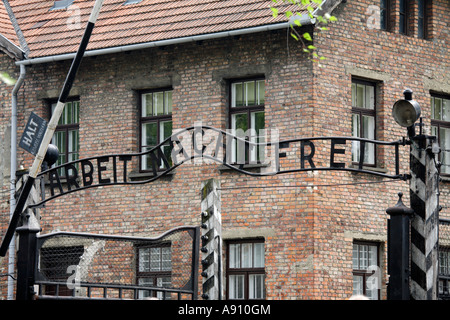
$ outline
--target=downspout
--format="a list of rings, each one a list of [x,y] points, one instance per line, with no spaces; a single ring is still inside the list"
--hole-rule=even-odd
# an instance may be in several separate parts
[[[11,121],[11,142],[10,165],[10,216],[12,216],[14,212],[16,204],[15,194],[16,192],[16,188],[17,154],[17,98],[18,92],[23,83],[26,72],[26,68],[24,65],[20,65],[20,75],[12,91]],[[9,246],[8,275],[8,285],[7,300],[13,300],[14,284],[14,280],[13,276],[15,271],[15,238],[14,236]]]

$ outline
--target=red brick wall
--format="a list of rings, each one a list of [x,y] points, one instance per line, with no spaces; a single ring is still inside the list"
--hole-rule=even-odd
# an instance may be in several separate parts
[[[228,81],[235,78],[264,75],[266,80],[266,127],[279,130],[281,140],[310,136],[351,136],[351,76],[363,76],[380,81],[377,103],[378,140],[398,140],[407,133],[395,124],[390,115],[391,105],[402,96],[403,90],[409,86],[422,106],[425,123],[429,129],[429,84],[439,82],[448,87],[448,45],[443,42],[448,33],[442,21],[449,12],[448,2],[443,0],[433,7],[433,40],[424,40],[367,28],[367,7],[377,1],[348,1],[338,7],[335,13],[339,20],[324,34],[315,33],[316,46],[327,59],[319,67],[307,58],[285,31],[257,34],[84,59],[72,92],[81,101],[80,144],[80,158],[105,154],[137,152],[139,143],[138,90],[173,86],[173,117],[174,129],[192,126],[197,121],[222,129],[227,129]],[[200,225],[200,196],[201,182],[210,178],[217,178],[221,184],[223,234],[226,239],[244,237],[265,237],[266,293],[268,299],[346,299],[352,294],[352,242],[356,239],[380,242],[384,281],[386,277],[386,208],[395,204],[399,190],[408,195],[407,182],[343,185],[364,182],[382,182],[382,178],[345,172],[320,171],[258,178],[220,169],[218,164],[186,164],[176,169],[175,174],[145,185],[94,188],[71,194],[47,203],[43,211],[41,224],[44,234],[55,230],[147,236],[154,236],[173,227],[188,224]],[[57,98],[70,64],[66,61],[29,67],[24,88],[18,104],[26,106],[20,109],[19,134],[31,111],[48,117],[47,100]],[[286,168],[299,166],[291,160],[299,156],[299,149],[291,146],[281,164]],[[379,163],[392,170],[392,152],[387,149],[379,150]],[[318,150],[315,161],[329,161],[327,150]],[[25,168],[31,165],[32,157],[19,149]],[[408,169],[408,155],[404,148],[402,155],[402,172]],[[441,194],[445,206],[448,186],[444,183]],[[2,199],[2,216],[9,210]],[[304,185],[317,185],[314,189]]]
[[[392,11],[394,22],[392,31],[383,31],[369,28],[370,5],[378,5],[380,1],[348,1],[338,7],[334,14],[340,19],[331,27],[329,32],[316,34],[316,42],[321,54],[328,58],[322,62],[323,67],[314,66],[314,72],[316,76],[314,107],[328,111],[314,114],[314,135],[351,135],[351,76],[362,77],[378,82],[377,105],[377,140],[394,141],[406,135],[406,131],[395,123],[391,115],[392,107],[395,101],[403,98],[403,90],[410,87],[414,93],[413,97],[421,104],[425,127],[425,132],[430,134],[430,90],[448,93],[450,83],[448,58],[449,46],[448,42],[449,32],[447,20],[443,17],[450,12],[450,5],[448,1],[433,1],[430,40],[418,39],[416,26],[409,36],[398,35],[398,13]],[[406,181],[371,185],[361,185],[320,189],[316,194],[316,200],[320,205],[314,216],[315,231],[318,235],[315,242],[315,287],[324,299],[348,296],[352,280],[351,273],[351,244],[354,239],[372,240],[385,233],[387,216],[385,209],[396,204],[398,191],[405,194],[403,201],[408,205],[409,186]],[[336,173],[332,179],[345,183],[351,183],[363,181],[378,181],[382,179],[361,175]],[[441,183],[441,204],[444,208],[441,213],[441,217],[448,217],[450,212],[445,209],[448,204],[449,183],[445,181]],[[379,163],[386,168],[393,168],[393,153],[385,149],[377,155]],[[401,159],[401,172],[408,172],[408,149],[403,148]],[[315,184],[328,183],[333,175],[326,173],[318,175]],[[386,244],[382,243],[383,262],[386,263]],[[386,268],[382,271],[386,276]]]

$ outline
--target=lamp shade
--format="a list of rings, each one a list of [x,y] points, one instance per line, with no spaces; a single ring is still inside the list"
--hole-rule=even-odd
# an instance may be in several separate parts
[[[54,145],[49,143],[47,151],[43,160],[47,162],[48,166],[52,166],[58,160],[59,152],[58,148]]]
[[[405,99],[399,100],[395,103],[393,107],[392,112],[393,117],[398,124],[403,127],[409,127],[413,126],[416,120],[420,117],[421,111],[420,104],[416,101],[411,99],[412,91],[405,91]]]

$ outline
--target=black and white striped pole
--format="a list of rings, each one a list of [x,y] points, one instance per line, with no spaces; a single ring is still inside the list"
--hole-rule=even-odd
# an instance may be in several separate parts
[[[202,245],[201,249],[202,263],[202,298],[205,300],[222,300],[223,296],[222,275],[222,259],[221,252],[222,250],[221,221],[219,184],[215,179],[211,179],[204,182],[202,187],[201,218],[201,229],[202,233],[201,240]]]
[[[43,138],[31,168],[26,182],[18,199],[7,230],[0,247],[0,256],[5,256],[16,229],[20,216],[24,208],[33,185],[38,174],[57,125],[62,113],[80,65],[94,27],[102,6],[104,0],[96,0],[93,7],[80,44],[61,91],[57,104],[50,120]]]
[[[420,117],[420,105],[412,99],[412,91],[408,89],[404,91],[405,99],[397,101],[393,107],[393,115],[396,121],[402,126],[407,127],[410,141],[410,169],[411,173],[410,186],[410,206],[413,211],[411,222],[411,252],[410,298],[414,300],[437,300],[438,296],[438,236],[439,214],[439,161],[437,157],[440,151],[436,136],[425,136],[421,126],[420,134],[416,135],[414,122]]]

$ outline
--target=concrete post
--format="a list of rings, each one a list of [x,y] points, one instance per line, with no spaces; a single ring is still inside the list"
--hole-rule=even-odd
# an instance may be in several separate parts
[[[221,300],[223,296],[222,281],[222,245],[221,228],[220,193],[218,189],[218,181],[211,179],[204,182],[202,187],[201,216],[201,238],[202,274],[203,293],[202,298],[206,300]]]
[[[411,207],[414,211],[411,221],[411,276],[410,287],[411,299],[416,300],[436,300],[438,297],[438,236],[439,214],[439,195],[438,188],[439,180],[438,161],[435,156],[439,153],[439,147],[435,137],[419,135],[411,138],[410,164],[411,168],[410,195]]]

